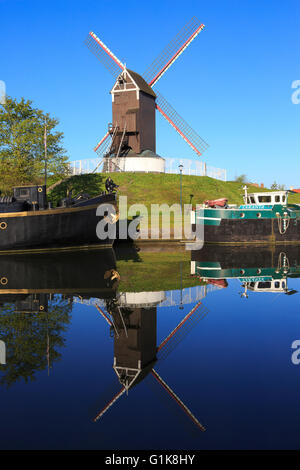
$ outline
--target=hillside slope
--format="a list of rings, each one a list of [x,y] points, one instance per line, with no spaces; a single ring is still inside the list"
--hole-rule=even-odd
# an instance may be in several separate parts
[[[180,175],[147,173],[120,173],[100,174],[89,174],[71,177],[66,181],[59,184],[49,192],[48,198],[55,204],[66,195],[67,189],[73,188],[73,194],[75,195],[81,191],[86,192],[93,196],[104,190],[104,184],[107,177],[111,176],[115,183],[119,185],[118,195],[126,195],[128,198],[128,205],[140,203],[148,207],[153,203],[161,204],[164,203],[171,204],[180,202]],[[207,177],[192,176],[182,175],[182,184],[183,204],[191,203],[194,205],[198,203],[202,203],[205,199],[214,199],[222,197],[228,198],[230,204],[239,203],[243,202],[242,197],[244,193],[242,188],[243,184],[236,182],[225,182]],[[296,203],[300,203],[300,194],[291,194],[289,198],[290,202]],[[255,186],[248,185],[250,192],[264,191],[264,189],[260,189]]]

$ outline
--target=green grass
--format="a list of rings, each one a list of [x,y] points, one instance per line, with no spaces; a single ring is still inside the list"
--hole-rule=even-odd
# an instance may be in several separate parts
[[[156,253],[150,252],[139,252],[139,260],[117,260],[117,269],[120,275],[119,292],[138,292],[176,290],[182,288],[197,286],[202,284],[200,280],[190,275],[190,261],[191,251],[181,252],[177,252],[160,252]]]
[[[81,191],[88,192],[92,197],[104,190],[104,184],[107,177],[111,176],[115,183],[119,185],[118,195],[126,195],[128,206],[134,204],[143,204],[149,209],[151,204],[160,204],[165,203],[169,205],[180,202],[180,175],[148,173],[130,173],[92,174],[71,177],[68,181],[61,183],[49,192],[49,199],[55,204],[62,198],[66,196],[67,189],[74,189],[73,194],[75,195]],[[208,177],[190,176],[182,175],[182,184],[183,204],[187,204],[191,203],[194,205],[201,203],[207,199],[214,199],[224,197],[228,198],[229,204],[238,204],[243,202],[242,197],[244,193],[242,183],[234,182],[224,182]],[[292,203],[300,203],[300,194],[289,195],[289,201]],[[249,192],[257,192],[267,190],[258,188],[248,184]]]

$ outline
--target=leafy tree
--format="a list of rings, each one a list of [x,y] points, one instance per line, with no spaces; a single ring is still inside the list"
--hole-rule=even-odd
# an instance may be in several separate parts
[[[275,182],[271,185],[271,189],[274,190],[285,190],[285,185],[281,185],[276,183],[276,181],[273,181]]]
[[[243,174],[240,175],[235,178],[235,180],[236,182],[241,183],[247,183],[247,175]]]
[[[41,184],[44,180],[45,158],[44,145],[45,123],[47,126],[47,174],[53,179],[59,179],[65,177],[68,172],[67,156],[62,145],[63,133],[56,130],[55,129],[59,122],[56,118],[51,118],[49,114],[32,106],[32,102],[23,98],[19,101],[8,96],[5,103],[0,108],[0,181],[1,189],[8,190],[14,185],[33,184]]]
[[[101,174],[93,173],[95,174],[89,174],[77,175],[69,177],[59,184],[53,185],[53,189],[49,188],[48,199],[50,201],[55,205],[57,204],[59,200],[66,196],[68,190],[73,190],[73,194],[74,196],[82,192],[88,193],[92,197],[96,196],[105,189],[104,183],[106,178]]]
[[[5,343],[7,348],[6,357],[6,365],[0,365],[0,386],[4,386],[8,387],[19,381],[33,381],[37,372],[47,369],[48,365],[52,367],[54,363],[60,360],[62,355],[60,351],[65,343],[64,334],[66,331],[70,321],[72,305],[65,300],[60,296],[55,296],[48,306],[48,312],[24,313],[15,311],[15,305],[8,303],[3,305],[0,310],[0,337]]]

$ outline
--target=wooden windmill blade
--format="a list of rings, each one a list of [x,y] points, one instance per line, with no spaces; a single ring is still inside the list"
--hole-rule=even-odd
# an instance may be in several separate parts
[[[96,172],[96,171],[101,165],[104,161],[104,158],[107,153],[110,149],[112,142],[111,136],[109,132],[107,132],[94,148],[94,150],[97,154],[100,159],[99,162],[95,168],[92,173]]]
[[[200,157],[209,146],[189,125],[175,110],[160,93],[156,91],[156,108],[162,115],[188,144],[195,152]]]
[[[206,429],[204,425],[200,423],[200,422],[192,412],[187,406],[171,388],[162,378],[157,372],[154,368],[153,368],[151,372],[152,375],[162,387],[180,407],[184,412],[194,423],[202,432],[206,431]]]
[[[159,361],[163,360],[168,355],[191,330],[197,323],[207,315],[208,311],[203,305],[200,300],[187,314],[161,343],[157,349]],[[151,373],[152,375],[162,387],[180,407],[184,412],[196,425],[201,431],[205,431],[206,429],[199,421],[191,411],[162,378],[153,367]],[[165,352],[162,357],[161,351]]]
[[[179,57],[204,28],[204,25],[200,23],[196,17],[193,17],[165,48],[161,53],[148,68],[143,75],[143,76],[150,86],[154,86],[157,82],[169,68]]]
[[[120,73],[125,67],[124,65],[106,45],[99,38],[94,32],[90,32],[87,37],[85,42],[87,46],[113,76],[116,79]],[[94,149],[94,150],[98,155],[100,159],[96,167],[93,171],[94,173],[104,162],[105,156],[111,148],[113,142],[112,138],[109,141],[109,137],[112,137],[109,132],[107,132],[104,136],[98,143]]]
[[[145,79],[152,88],[157,82],[205,27],[205,26],[196,19],[198,18],[193,17],[162,52],[146,71],[144,75]],[[188,124],[175,110],[159,92],[155,90],[156,96],[156,108],[163,116],[190,146],[195,151],[198,156],[201,156],[208,147],[208,145]]]
[[[99,151],[99,153],[103,152],[103,149],[107,147],[105,146],[108,146],[108,144],[107,140],[111,133],[107,132],[94,148],[94,151],[98,153]]]
[[[169,334],[161,343],[157,348],[157,353],[159,361],[165,359],[176,347],[187,335],[208,313],[207,307],[206,309],[200,300],[192,309],[191,309],[179,323]]]
[[[125,67],[125,66],[106,45],[99,38],[94,32],[90,32],[87,37],[85,42],[87,46],[91,51],[100,61],[115,78],[116,78]]]
[[[108,410],[126,391],[126,387],[122,387],[120,391],[113,396],[113,397],[105,406],[93,419],[94,422],[98,421]]]

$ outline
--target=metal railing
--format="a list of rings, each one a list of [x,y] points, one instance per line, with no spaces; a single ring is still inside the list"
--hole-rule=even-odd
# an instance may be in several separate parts
[[[131,308],[138,307],[149,308],[155,305],[158,307],[167,307],[191,304],[198,302],[206,297],[209,293],[220,290],[222,288],[216,285],[210,284],[206,284],[208,285],[196,286],[177,290],[165,291],[164,298],[154,304],[154,303],[145,302],[136,304],[130,303]],[[96,304],[105,307],[105,300],[97,298],[84,299],[77,296],[73,297],[73,302],[83,304],[89,306],[95,306]],[[119,297],[121,302],[120,305],[124,307],[127,305],[121,300],[125,297],[122,293],[119,293]]]
[[[179,165],[183,166],[182,170],[182,174],[187,175],[202,176],[206,176],[224,181],[228,180],[227,179],[227,170],[211,166],[202,161],[189,159],[167,158],[165,168],[165,173],[172,174],[179,174]]]
[[[182,174],[187,175],[202,176],[206,176],[227,182],[227,169],[218,168],[208,165],[202,161],[189,159],[169,158],[165,158],[165,173],[170,174],[179,174],[179,165],[183,165]],[[93,158],[91,159],[83,159],[69,162],[70,171],[71,175],[79,175],[93,172],[99,163],[99,158]],[[95,172],[102,172],[102,167],[99,167]]]

